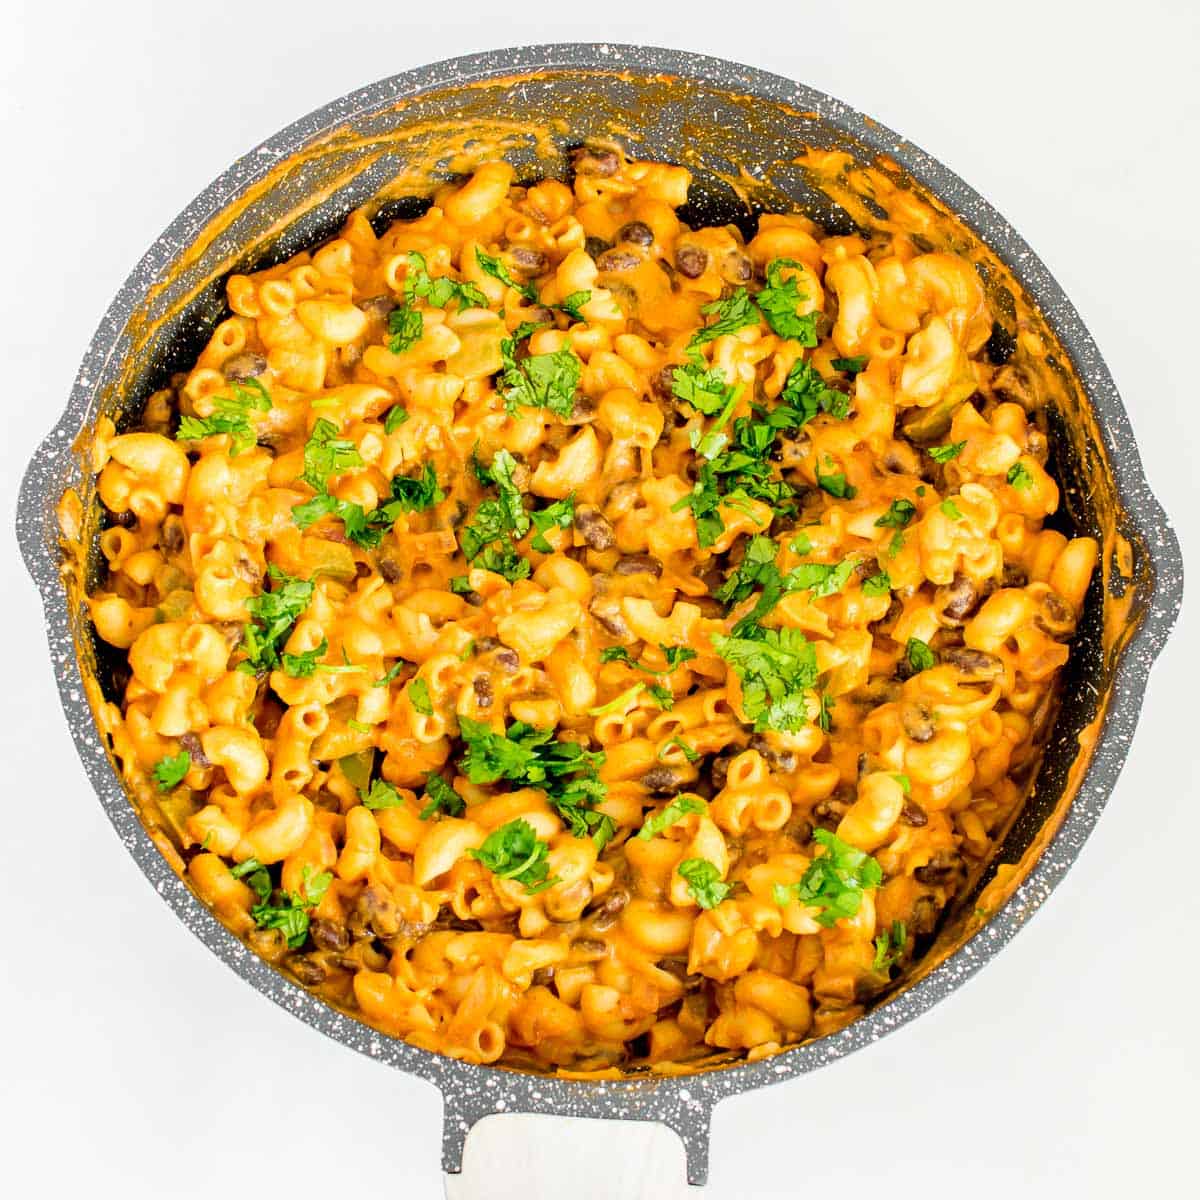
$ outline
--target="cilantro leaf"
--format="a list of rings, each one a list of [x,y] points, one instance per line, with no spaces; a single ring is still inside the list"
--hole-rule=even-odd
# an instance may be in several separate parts
[[[846,476],[842,471],[831,474],[824,474],[818,466],[815,473],[816,480],[820,488],[836,498],[851,499],[857,495],[857,489],[847,482]]]
[[[175,757],[167,756],[159,760],[153,768],[153,773],[160,790],[166,792],[178,786],[184,779],[191,767],[191,757],[188,751],[182,749]]]
[[[242,648],[246,656],[237,669],[246,673],[268,672],[280,665],[279,652],[288,637],[297,619],[307,608],[313,596],[314,586],[312,582],[292,577],[273,564],[268,569],[268,577],[279,586],[258,596],[246,598],[245,605],[253,620],[244,626]]]
[[[911,636],[906,643],[905,653],[907,660],[913,671],[918,673],[936,666],[936,656],[928,644],[920,639]]]
[[[854,917],[860,909],[864,893],[879,886],[882,881],[882,870],[876,860],[824,829],[817,829],[812,836],[825,851],[814,858],[799,881],[783,889],[789,900],[793,894],[802,905],[819,908],[816,921],[825,928],[832,928],[840,918]]]
[[[712,635],[712,640],[719,656],[726,660],[741,681],[743,710],[758,732],[766,730],[794,731],[807,724],[807,710],[804,693],[815,686],[818,676],[815,649],[798,629],[764,630],[760,628],[751,636]]]
[[[476,258],[479,266],[486,274],[518,292],[530,303],[535,304],[539,302],[539,295],[535,286],[529,283],[522,283],[515,280],[502,260],[498,257],[487,254],[477,246],[476,251]]]
[[[316,671],[321,658],[328,652],[329,646],[327,639],[322,639],[321,643],[314,649],[297,654],[283,653],[281,657],[282,670],[288,676],[294,678],[308,678]]]
[[[488,308],[487,298],[474,283],[456,281],[444,276],[435,278],[430,276],[426,259],[418,251],[408,251],[408,267],[404,281],[404,292],[407,298],[423,298],[433,307],[444,308],[451,303],[455,303],[460,311],[469,308]]]
[[[943,464],[952,460],[960,455],[967,445],[965,440],[960,442],[928,447],[927,452],[938,464]]]
[[[841,420],[848,415],[850,398],[847,393],[829,386],[815,368],[810,363],[798,358],[790,369],[780,396],[780,402],[794,413],[794,427],[799,428],[822,412]]]
[[[831,365],[835,370],[849,374],[856,375],[864,370],[868,361],[867,355],[831,359]]]
[[[577,742],[555,739],[554,729],[538,729],[521,722],[514,722],[505,733],[498,733],[486,724],[461,715],[459,721],[461,736],[468,749],[459,762],[468,779],[474,784],[490,784],[503,780],[543,790],[558,813],[569,825],[575,837],[591,836],[602,847],[616,830],[612,820],[594,810],[595,803],[605,797],[607,789],[597,774],[605,759],[604,752],[590,752]]]
[[[402,405],[396,404],[389,409],[384,420],[384,429],[387,434],[393,433],[409,420],[410,415]]]
[[[891,593],[892,586],[889,575],[882,571],[867,578],[862,585],[862,591],[864,595],[873,597]]]
[[[388,350],[394,354],[400,354],[408,350],[420,340],[424,331],[423,313],[408,304],[401,304],[388,315]]]
[[[408,685],[407,694],[411,705],[418,713],[428,716],[433,716],[433,706],[428,684],[424,678],[416,678]]]
[[[898,960],[907,942],[907,931],[905,923],[901,921],[893,921],[890,931],[885,931],[874,939],[875,953],[871,970],[878,972],[887,972]]]
[[[707,369],[702,361],[693,361],[675,367],[673,372],[672,393],[676,398],[688,403],[705,415],[714,416],[726,406],[733,391],[733,386],[726,383],[724,373],[718,368]]]
[[[590,302],[592,294],[590,290],[578,290],[567,295],[554,306],[562,311],[575,321],[583,322],[587,319],[581,311],[582,306]]]
[[[803,563],[799,564],[790,571],[786,579],[787,591],[809,590],[814,598],[823,598],[837,593],[844,589],[859,560],[848,557],[837,564]]]
[[[678,863],[677,872],[687,882],[687,891],[700,907],[707,910],[717,907],[730,893],[732,889],[731,884],[720,881],[720,873],[717,868],[711,861],[701,858],[690,858]]]
[[[953,520],[958,520],[962,519],[962,513],[953,499],[947,498],[941,502],[939,506],[941,511],[948,517]]]
[[[405,801],[394,786],[381,778],[377,778],[372,782],[369,790],[361,795],[361,802],[363,806],[373,811],[404,806]]]
[[[304,447],[304,470],[301,479],[318,492],[326,491],[329,476],[365,466],[355,442],[337,437],[340,431],[338,425],[325,418],[318,418]]]
[[[498,878],[514,880],[523,884],[527,894],[536,894],[558,882],[558,877],[548,878],[548,843],[538,838],[533,826],[519,818],[493,831],[479,848],[470,851],[471,856],[479,861]]]
[[[636,835],[640,840],[648,841],[689,814],[701,814],[707,812],[707,805],[700,797],[688,795],[680,795],[668,803],[663,809],[647,818]]]
[[[806,292],[802,291],[796,278],[782,279],[783,268],[803,268],[804,264],[790,258],[779,258],[768,263],[766,269],[767,283],[755,298],[758,307],[771,330],[779,336],[796,341],[806,347],[815,347],[817,343],[815,323],[818,314],[814,311],[802,316],[797,313],[798,306],[809,298]]]
[[[688,762],[693,765],[700,760],[703,756],[676,735],[660,749],[658,756],[661,760],[663,756],[663,751],[672,746],[677,746],[681,751]]]
[[[546,408],[562,417],[569,416],[573,410],[582,367],[580,359],[568,345],[550,353],[528,356],[519,361],[515,357],[519,329],[514,335],[501,341],[502,370],[500,374],[500,390],[509,413],[515,415],[520,406]]]
[[[891,502],[887,511],[873,522],[877,527],[902,529],[910,523],[916,512],[916,506],[910,501],[906,499],[896,499]]]
[[[1017,490],[1022,491],[1032,487],[1034,482],[1033,475],[1024,464],[1018,461],[1009,470],[1006,475],[1006,481]]]
[[[306,940],[310,923],[309,910],[320,903],[334,878],[328,870],[315,875],[310,865],[303,868],[303,881],[300,894],[284,893],[279,904],[273,905],[266,899],[251,908],[251,915],[259,928],[282,930],[291,949],[299,949]]]
[[[272,407],[269,393],[259,380],[253,378],[230,384],[234,397],[212,396],[213,412],[209,417],[182,416],[175,440],[184,441],[198,440],[212,435],[227,434],[231,436],[230,457],[235,456],[255,445],[257,433],[250,419],[250,412],[268,412]]]
[[[260,903],[265,902],[270,895],[273,887],[268,871],[256,857],[251,857],[230,868],[230,874],[236,879],[245,879],[246,884],[257,894]]]
[[[391,490],[393,502],[399,506],[400,511],[413,512],[423,511],[444,500],[445,492],[440,488],[433,464],[427,461],[421,474],[414,477],[398,475],[391,480]],[[394,523],[394,516],[388,526]],[[384,505],[386,510],[391,505]]]
[[[572,526],[574,519],[574,497],[567,497],[530,514],[534,535],[529,543],[533,549],[543,553],[553,553],[553,547],[545,537],[545,533],[553,528],[567,529]]]
[[[438,813],[445,813],[453,817],[461,816],[465,810],[465,802],[448,782],[435,772],[430,772],[426,779],[425,790],[428,801],[419,814],[420,820],[426,820]]]
[[[378,680],[371,685],[376,688],[389,686],[391,682],[395,679],[406,664],[405,660],[400,659]]]
[[[686,646],[672,646],[660,645],[660,649],[663,653],[667,663],[668,670],[673,670],[683,663],[694,659],[698,656],[697,652]]]
[[[743,328],[760,324],[760,313],[744,288],[738,288],[729,298],[712,302],[703,306],[700,310],[703,315],[715,315],[717,320],[694,333],[689,344],[689,349],[695,349],[721,336],[734,333]]]

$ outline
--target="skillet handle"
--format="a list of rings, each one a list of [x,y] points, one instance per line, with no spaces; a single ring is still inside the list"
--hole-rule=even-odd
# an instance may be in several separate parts
[[[568,1195],[575,1200],[690,1200],[701,1195],[707,1181],[711,1110],[706,1104],[689,1104],[684,1122],[679,1112],[644,1114],[618,1103],[611,1106],[612,1118],[585,1120],[558,1114],[547,1106],[541,1112],[535,1095],[511,1105],[488,1106],[484,1096],[446,1095],[443,1131],[443,1175],[446,1200],[500,1200],[510,1195],[532,1200]],[[571,1166],[563,1170],[564,1146]]]

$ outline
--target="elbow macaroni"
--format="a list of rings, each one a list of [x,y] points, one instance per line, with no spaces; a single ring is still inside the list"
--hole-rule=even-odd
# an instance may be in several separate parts
[[[97,437],[98,494],[113,518],[100,540],[109,575],[88,600],[97,635],[129,656],[117,753],[135,787],[156,777],[195,891],[252,948],[386,1034],[468,1060],[586,1071],[697,1060],[717,1050],[758,1054],[841,1027],[891,982],[888,946],[905,967],[1020,805],[1098,554],[1096,542],[1043,529],[1059,500],[1039,408],[1018,401],[985,351],[994,318],[971,264],[904,235],[829,237],[799,214],[764,215],[749,243],[733,228],[688,230],[673,212],[687,198],[688,172],[595,147],[578,153],[574,182],[516,186],[508,163],[484,162],[462,185],[441,187],[425,215],[376,233],[361,212],[327,246],[227,283],[230,309],[194,368],[154,398],[154,429],[166,430],[171,409],[209,432],[182,440],[149,429]],[[594,803],[614,836],[588,838],[540,788],[478,777],[463,766],[462,727],[468,719],[498,732],[518,721],[603,754]],[[706,466],[775,404],[797,404],[794,383],[811,369],[821,398],[756,467],[775,490],[703,492]],[[814,653],[791,720],[763,718],[759,685],[719,650],[747,619],[752,640],[797,635]],[[818,829],[876,860],[882,876],[853,913],[828,921],[795,891],[819,857]],[[762,579],[725,604],[713,596],[769,538],[782,578],[837,577],[828,587],[790,584],[758,613]],[[492,839],[522,821],[545,850],[539,886],[484,865]],[[496,500],[498,463],[509,462],[517,509],[487,550],[465,558],[466,538]],[[254,655],[287,588],[300,595],[266,668]],[[678,372],[697,362],[725,388],[711,406],[688,398]],[[263,922],[266,898],[304,913],[299,933]],[[715,890],[704,906],[682,863],[709,864]],[[759,302],[749,320],[713,328],[740,294]],[[796,327],[764,317],[776,285]],[[655,814],[666,822],[652,837],[633,835]]]

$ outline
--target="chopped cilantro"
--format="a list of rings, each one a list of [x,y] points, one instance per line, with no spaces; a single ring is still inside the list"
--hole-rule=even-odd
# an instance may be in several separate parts
[[[940,509],[947,517],[953,520],[958,520],[962,519],[962,513],[953,499],[947,498],[940,503]]]
[[[779,336],[796,341],[806,347],[815,347],[817,343],[815,323],[818,314],[814,311],[801,316],[797,311],[799,305],[810,298],[802,291],[796,278],[783,279],[782,273],[785,268],[803,268],[804,264],[790,258],[779,258],[768,263],[766,269],[767,284],[756,296],[756,303],[769,327]]]
[[[818,467],[815,473],[817,483],[820,488],[836,498],[845,499],[853,499],[857,493],[856,488],[849,484],[845,474],[841,472],[826,475]]]
[[[377,778],[372,782],[368,791],[361,795],[361,803],[367,808],[374,811],[384,809],[400,807],[405,803],[398,790],[391,784],[381,778]]]
[[[465,810],[465,803],[451,785],[435,772],[430,772],[425,781],[425,791],[428,801],[419,814],[420,820],[427,820],[436,814],[443,813],[453,817],[461,816]]]
[[[1034,482],[1033,476],[1026,466],[1018,461],[1009,470],[1006,475],[1006,481],[1017,490],[1022,491],[1032,487]]]
[[[406,664],[405,660],[398,660],[382,677],[374,682],[372,686],[377,688],[389,686],[391,682],[395,679]]]
[[[663,809],[647,818],[636,836],[641,840],[648,841],[689,814],[701,814],[707,812],[707,805],[700,797],[688,795],[680,795],[668,803]]]
[[[851,357],[837,358],[831,360],[831,365],[835,370],[852,375],[856,375],[864,370],[868,361],[868,356],[855,356]]]
[[[910,523],[916,512],[916,506],[910,501],[906,499],[896,499],[891,502],[887,511],[874,522],[876,527],[903,529]]]
[[[776,902],[781,890],[786,899],[796,898],[802,905],[818,908],[817,923],[827,928],[834,926],[838,919],[852,917],[858,913],[865,892],[879,886],[882,881],[882,871],[875,859],[824,829],[816,829],[814,839],[825,851],[815,857],[798,883],[776,888]]]
[[[575,837],[591,836],[602,847],[616,830],[612,819],[595,811],[594,804],[606,795],[605,785],[599,780],[598,771],[605,761],[605,753],[587,751],[578,742],[556,739],[554,729],[539,729],[521,722],[511,724],[505,733],[498,733],[486,724],[461,715],[458,724],[467,751],[459,762],[466,776],[473,784],[489,784],[504,780],[545,791],[552,805],[568,824]]]
[[[309,910],[320,903],[333,879],[332,873],[326,871],[314,874],[312,868],[306,865],[303,869],[303,881],[300,894],[283,892],[280,903],[273,905],[269,903],[269,897],[251,908],[251,915],[260,929],[278,929],[283,932],[291,949],[298,949],[303,945],[307,937],[309,926]]]
[[[480,248],[476,246],[476,258],[479,266],[486,274],[518,292],[530,303],[537,304],[539,299],[538,292],[535,286],[529,283],[523,283],[516,281],[500,258],[487,254]]]
[[[905,654],[908,662],[914,672],[920,672],[933,668],[936,664],[936,658],[933,651],[927,643],[920,639],[911,636],[906,643]]]
[[[573,496],[550,504],[546,508],[533,512],[530,516],[535,535],[530,540],[531,548],[542,553],[553,553],[553,547],[545,537],[545,533],[554,528],[567,529],[572,526],[574,519],[574,503]]]
[[[471,856],[479,861],[498,878],[511,879],[524,885],[527,894],[536,894],[558,882],[558,877],[548,878],[548,843],[539,839],[533,826],[523,819],[518,818],[493,831],[479,848],[470,851]]]
[[[410,415],[402,405],[396,404],[389,409],[384,420],[384,429],[387,434],[393,433],[409,420]]]
[[[759,324],[760,313],[744,288],[738,288],[729,298],[712,302],[703,306],[700,310],[702,314],[715,316],[716,320],[695,333],[689,343],[689,349],[695,349],[721,336],[734,333],[743,328]]]
[[[862,594],[873,597],[889,594],[892,587],[889,575],[882,571],[867,578],[862,585]]]
[[[184,779],[191,767],[191,757],[188,751],[182,750],[175,757],[167,756],[159,760],[152,769],[160,791],[169,791],[178,786]]]
[[[394,354],[400,354],[408,350],[420,340],[424,331],[423,315],[420,311],[408,304],[401,304],[388,315],[388,350]]]
[[[583,306],[590,302],[592,294],[590,290],[578,290],[567,295],[554,306],[564,312],[573,320],[581,322],[587,320],[581,310]]]
[[[721,881],[718,869],[711,861],[701,858],[691,858],[679,862],[677,869],[678,873],[686,882],[688,892],[700,907],[707,910],[717,907],[731,893],[732,885]]]
[[[235,456],[254,445],[258,436],[250,418],[250,412],[268,412],[272,407],[269,393],[259,380],[253,378],[230,384],[234,397],[212,396],[213,412],[209,417],[182,416],[176,436],[177,441],[190,441],[221,434],[227,434],[231,436],[230,455]]]
[[[415,251],[408,251],[408,266],[404,281],[404,292],[406,297],[424,299],[432,307],[444,308],[451,303],[456,304],[460,311],[469,308],[488,308],[487,297],[475,284],[453,280],[446,276],[434,278],[429,275],[427,262],[423,255]]]
[[[314,586],[312,582],[292,577],[272,563],[268,569],[268,577],[278,585],[271,591],[246,599],[245,605],[253,620],[244,626],[242,648],[246,656],[236,669],[251,674],[273,670],[280,665],[279,652],[300,615],[306,610],[313,596]]]
[[[500,390],[509,413],[515,415],[520,406],[545,408],[564,418],[572,413],[582,368],[580,359],[568,345],[550,353],[528,356],[519,361],[515,357],[519,328],[512,337],[501,340],[501,351],[503,367],[500,376]]]
[[[793,732],[807,723],[807,711],[804,692],[816,685],[818,672],[814,647],[798,629],[760,630],[752,637],[739,637],[714,634],[712,640],[718,654],[729,663],[741,681],[743,710],[758,732],[770,729]]]
[[[672,746],[677,746],[681,751],[686,759],[690,764],[694,764],[702,759],[702,755],[676,735],[669,740],[659,751],[658,758],[661,760],[665,751]]]
[[[433,716],[433,706],[427,681],[422,678],[416,678],[408,685],[407,694],[411,705],[418,713],[428,716]]]
[[[845,419],[849,411],[850,397],[843,391],[828,386],[819,373],[806,361],[797,359],[790,370],[780,395],[780,401],[795,413],[794,427],[799,428],[822,412],[830,415],[836,419]]]
[[[874,939],[875,953],[871,970],[878,972],[887,972],[897,962],[907,942],[907,932],[905,922],[894,921],[890,930],[879,935]]]
[[[936,462],[943,464],[959,456],[966,447],[966,440],[955,443],[950,443],[938,446],[929,447],[927,452]]]

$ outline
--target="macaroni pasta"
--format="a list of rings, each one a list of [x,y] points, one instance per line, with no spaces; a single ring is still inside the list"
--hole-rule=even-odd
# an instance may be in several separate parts
[[[129,658],[113,747],[132,786],[156,791],[197,894],[260,955],[385,1033],[459,1058],[586,1072],[691,1062],[720,1049],[758,1054],[841,1027],[904,973],[1023,801],[1097,555],[1096,542],[1043,527],[1059,505],[1039,404],[994,342],[992,313],[972,265],[906,234],[829,236],[801,214],[763,215],[748,242],[734,227],[690,229],[676,216],[690,185],[686,170],[591,146],[575,154],[573,180],[516,185],[509,164],[485,162],[461,185],[441,187],[424,215],[380,230],[359,210],[334,240],[272,268],[228,280],[229,309],[194,366],[149,400],[140,429],[119,434],[104,421],[95,443],[107,579],[88,599],[96,633]]]

